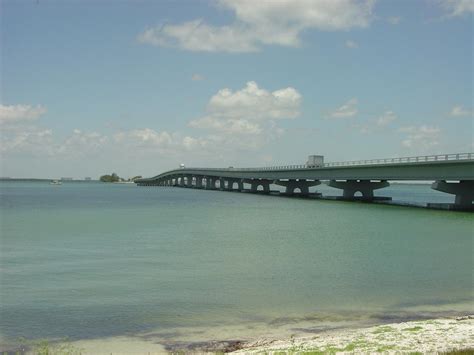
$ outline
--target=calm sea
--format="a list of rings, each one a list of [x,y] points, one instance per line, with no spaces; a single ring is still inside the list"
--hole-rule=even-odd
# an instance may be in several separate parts
[[[228,339],[243,339],[262,335],[310,333],[329,328],[473,312],[473,235],[474,217],[472,213],[440,211],[417,208],[292,198],[165,187],[137,187],[133,185],[90,183],[65,183],[61,186],[52,186],[47,182],[0,182],[1,237],[0,242],[0,350],[12,345],[21,337],[31,340],[42,339],[100,340],[121,337],[162,344],[168,349],[188,343]],[[451,202],[453,197],[433,191],[426,185],[396,185],[379,192],[407,202]],[[318,191],[329,191],[329,187],[320,187]]]

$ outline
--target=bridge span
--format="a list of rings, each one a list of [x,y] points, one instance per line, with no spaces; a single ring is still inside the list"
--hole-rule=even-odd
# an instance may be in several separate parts
[[[172,186],[215,190],[263,193],[270,193],[270,185],[273,184],[286,187],[284,194],[306,196],[310,194],[309,188],[320,184],[324,181],[327,185],[342,190],[342,199],[372,201],[381,198],[374,196],[374,190],[383,188],[390,185],[389,181],[433,181],[431,188],[436,190],[455,195],[454,209],[472,210],[474,197],[474,153],[451,154],[341,162],[325,163],[315,167],[304,165],[295,165],[252,168],[203,168],[185,167],[165,172],[154,177],[135,180],[138,186]],[[362,197],[356,197],[357,192],[361,193]]]

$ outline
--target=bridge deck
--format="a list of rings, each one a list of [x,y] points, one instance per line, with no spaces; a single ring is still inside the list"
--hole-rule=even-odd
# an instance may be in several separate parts
[[[251,184],[251,192],[257,192],[260,185],[265,193],[270,193],[270,184],[276,184],[286,187],[286,194],[293,195],[296,189],[300,190],[300,195],[308,195],[310,186],[320,185],[320,180],[329,180],[328,185],[343,190],[343,199],[355,199],[356,193],[360,192],[364,200],[371,201],[375,200],[374,190],[389,186],[389,180],[421,180],[434,181],[432,188],[436,190],[455,195],[455,206],[459,209],[472,210],[474,198],[474,153],[464,154],[450,155],[408,158],[386,159],[374,161],[365,161],[361,164],[347,163],[327,163],[320,167],[294,166],[255,168],[182,168],[169,171],[148,179],[135,180],[139,186],[155,185],[196,187],[210,189],[233,190],[236,183],[238,191],[245,191],[244,183]]]
[[[172,175],[181,175],[185,174],[215,177],[256,179],[267,179],[271,180],[284,179],[337,180],[361,179],[380,180],[474,180],[474,153],[465,153],[463,154],[386,159],[373,160],[354,162],[326,163],[323,167],[309,168],[304,165],[294,165],[274,167],[252,168],[184,168],[168,171],[151,178],[138,180],[143,182],[151,181]]]

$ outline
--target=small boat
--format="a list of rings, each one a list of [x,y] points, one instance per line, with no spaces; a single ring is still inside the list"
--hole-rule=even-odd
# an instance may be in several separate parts
[[[55,179],[50,181],[50,185],[62,185],[62,182],[59,180]]]

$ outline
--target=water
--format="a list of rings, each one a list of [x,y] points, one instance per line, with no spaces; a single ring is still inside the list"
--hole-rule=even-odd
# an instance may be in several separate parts
[[[473,215],[468,213],[440,211],[393,206],[286,198],[240,193],[97,183],[65,183],[61,186],[51,186],[46,182],[1,182],[0,187],[1,196],[0,311],[0,350],[14,344],[19,337],[94,341],[127,337],[147,344],[160,343],[168,349],[185,343],[215,340],[247,338],[264,334],[286,334],[311,332],[332,327],[374,323],[400,319],[472,312],[473,288]],[[430,190],[428,186],[398,185],[382,191],[387,195],[411,202],[451,202],[453,197]]]

